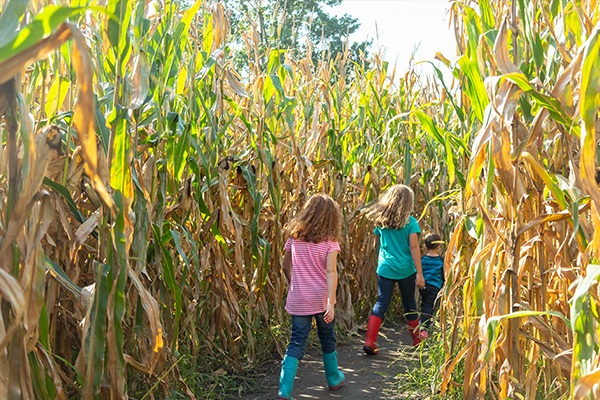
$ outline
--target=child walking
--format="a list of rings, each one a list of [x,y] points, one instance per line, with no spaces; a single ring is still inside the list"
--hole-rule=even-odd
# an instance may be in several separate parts
[[[422,258],[421,262],[423,274],[425,282],[425,287],[419,290],[422,301],[421,306],[421,323],[422,327],[421,336],[426,339],[429,336],[428,331],[430,324],[430,320],[433,315],[438,294],[442,287],[444,282],[444,259],[441,253],[443,241],[437,233],[431,233],[426,236],[424,240],[427,252]]]
[[[338,241],[341,233],[341,215],[338,204],[329,196],[322,194],[316,194],[309,199],[303,208],[289,224],[287,229],[289,237],[285,245],[285,254],[283,262],[283,270],[290,284],[286,304],[286,311],[292,316],[292,326],[291,339],[282,364],[278,395],[278,399],[290,399],[294,380],[299,362],[305,354],[313,317],[316,321],[317,331],[321,345],[326,379],[330,390],[337,390],[346,378],[338,368],[334,324],[334,307],[336,299],[337,279],[337,255],[340,250]]]
[[[378,283],[378,298],[369,318],[366,339],[362,350],[368,355],[377,355],[376,341],[380,327],[391,300],[395,284],[399,286],[407,322],[414,347],[421,342],[415,296],[415,285],[421,289],[426,285],[422,273],[418,234],[421,233],[417,220],[411,216],[414,206],[414,195],[411,189],[404,185],[395,185],[390,188],[376,203],[369,208],[367,215],[374,223],[376,227],[374,232],[377,236],[377,244],[379,251],[377,271]]]

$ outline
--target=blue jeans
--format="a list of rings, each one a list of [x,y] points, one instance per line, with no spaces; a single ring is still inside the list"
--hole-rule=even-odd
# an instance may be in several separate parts
[[[320,341],[323,354],[329,354],[336,351],[336,340],[334,332],[334,320],[327,324],[324,319],[324,312],[319,314],[302,316],[292,315],[292,330],[290,343],[286,351],[286,356],[290,356],[295,358],[301,360],[305,353],[307,345],[307,341],[311,326],[313,317],[316,319],[317,331]]]
[[[421,319],[422,325],[424,330],[428,330],[430,325],[430,319],[433,315],[437,304],[437,297],[440,289],[430,284],[426,284],[424,289],[420,289],[420,294],[422,299],[421,306]]]
[[[375,305],[372,310],[371,314],[376,316],[383,320],[386,312],[390,304],[395,284],[398,283],[401,294],[402,301],[405,312],[405,316],[408,321],[415,321],[418,317],[415,297],[416,279],[416,272],[407,278],[395,280],[393,279],[388,279],[378,275],[378,297]]]

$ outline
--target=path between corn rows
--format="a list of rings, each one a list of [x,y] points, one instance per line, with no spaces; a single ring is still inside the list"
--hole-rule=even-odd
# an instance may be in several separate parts
[[[328,390],[322,361],[320,348],[314,346],[308,349],[306,354],[300,363],[294,384],[292,396],[294,400],[311,399],[399,399],[397,375],[404,373],[405,369],[410,367],[410,362],[405,360],[401,357],[401,350],[412,344],[408,329],[404,326],[387,326],[383,325],[377,343],[380,350],[380,355],[367,357],[362,350],[362,346],[364,339],[364,332],[350,337],[337,346],[339,365],[346,378],[346,382],[339,390],[332,392]],[[263,377],[258,377],[257,391],[240,395],[231,398],[250,400],[273,400],[277,398],[278,383],[280,368],[279,363],[275,363],[269,368],[271,372]]]

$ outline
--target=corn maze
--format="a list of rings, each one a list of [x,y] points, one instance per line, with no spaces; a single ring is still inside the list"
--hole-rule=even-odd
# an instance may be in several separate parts
[[[446,281],[439,320],[445,355],[439,394],[467,399],[574,399],[600,397],[599,311],[600,191],[597,180],[600,85],[600,6],[597,0],[450,1],[448,6],[457,41],[457,53],[436,56],[453,75],[449,82],[436,66],[432,75],[392,66],[377,55],[354,61],[346,53],[333,58],[325,50],[317,64],[312,61],[314,46],[308,42],[306,55],[280,48],[262,49],[256,25],[241,38],[248,56],[246,71],[238,71],[232,55],[229,12],[224,4],[200,0],[195,3],[130,1],[67,2],[11,0],[0,2],[0,139],[0,399],[167,398],[171,389],[188,398],[201,398],[181,373],[181,361],[190,359],[206,372],[224,366],[236,372],[264,360],[265,351],[282,354],[286,344],[278,332],[288,322],[284,307],[286,282],[281,268],[284,226],[311,193],[326,192],[339,203],[344,215],[336,318],[342,331],[365,322],[377,293],[375,238],[362,209],[393,183],[405,183],[413,188],[422,231],[438,231],[446,240]]]

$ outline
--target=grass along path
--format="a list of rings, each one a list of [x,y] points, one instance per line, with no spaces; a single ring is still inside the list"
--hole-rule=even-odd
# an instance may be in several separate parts
[[[405,325],[389,326],[383,325],[377,343],[380,349],[380,355],[367,357],[362,350],[362,346],[364,339],[364,330],[360,334],[338,339],[338,357],[339,365],[346,377],[346,381],[340,389],[333,392],[328,390],[319,345],[309,346],[306,355],[300,363],[294,384],[293,398],[297,400],[304,399],[404,399],[409,398],[406,393],[399,394],[400,380],[413,362],[408,356],[412,354],[417,355],[412,349],[410,335]],[[251,393],[238,395],[230,398],[240,398],[246,400],[273,400],[277,398],[278,383],[280,368],[280,362],[275,362],[268,368],[270,372],[263,377],[258,379],[258,390]]]

